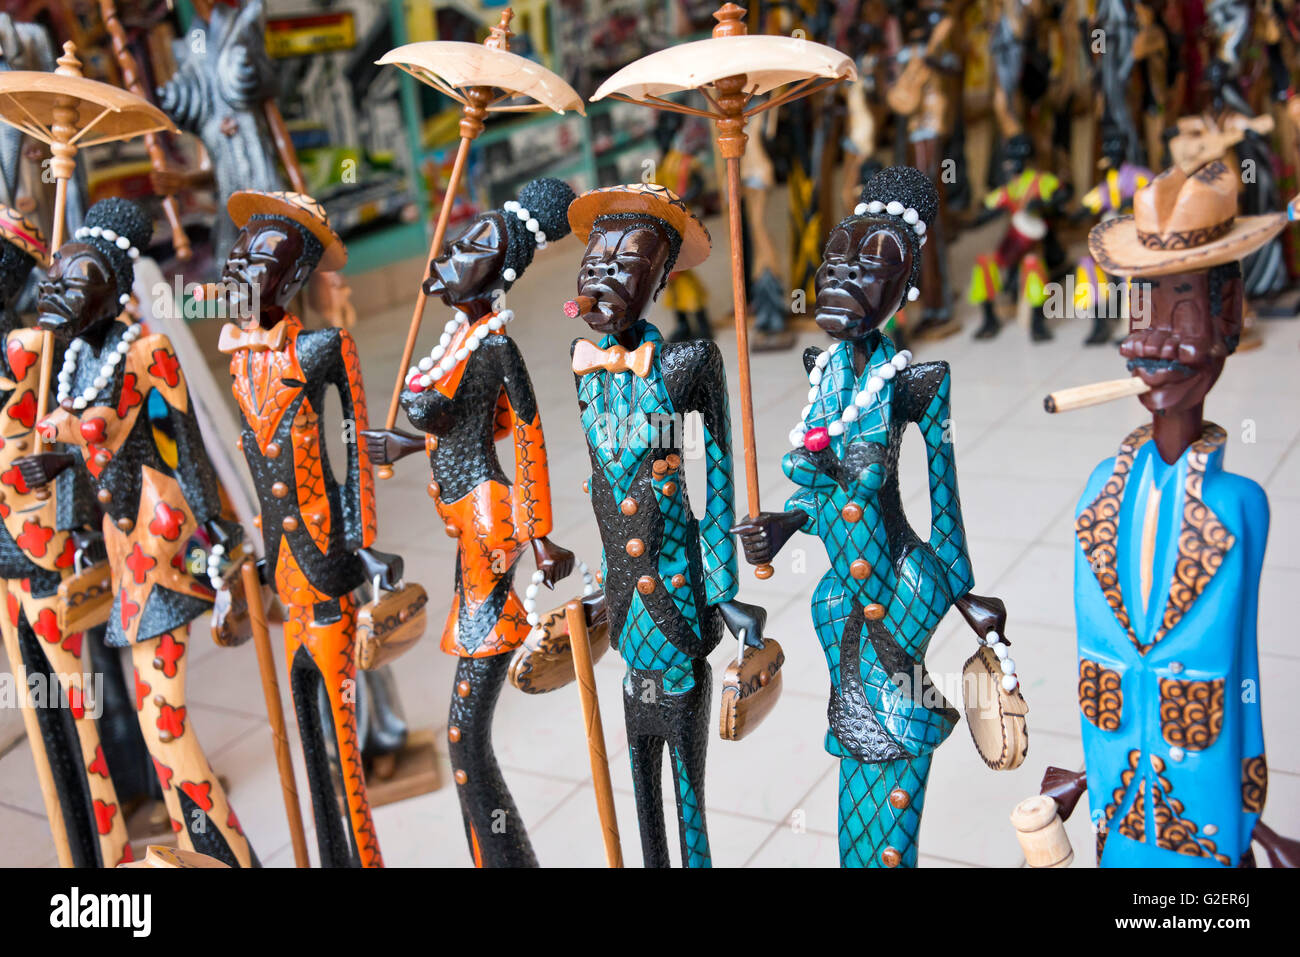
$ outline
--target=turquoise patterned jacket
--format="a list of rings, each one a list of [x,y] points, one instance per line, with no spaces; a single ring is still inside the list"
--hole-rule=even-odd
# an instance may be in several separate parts
[[[721,639],[722,622],[714,606],[735,596],[738,585],[737,552],[729,530],[734,523],[734,494],[727,389],[721,354],[711,341],[665,343],[655,325],[643,323],[641,339],[655,350],[651,367],[644,379],[631,371],[613,372],[599,370],[575,376],[581,421],[593,468],[588,488],[602,537],[602,576],[610,615],[611,639],[630,668],[662,672],[665,691],[678,694],[694,687],[692,661],[706,656]],[[698,445],[705,457],[707,497],[702,520],[696,520],[688,500],[682,456]],[[695,437],[686,416],[698,411],[703,432]],[[598,344],[603,350],[617,344],[609,335]]]

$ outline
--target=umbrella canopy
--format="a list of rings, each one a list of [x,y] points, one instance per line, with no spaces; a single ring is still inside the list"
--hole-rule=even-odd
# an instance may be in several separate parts
[[[543,66],[516,54],[474,43],[454,41],[422,41],[401,46],[386,53],[377,63],[383,65],[394,65],[463,104],[465,98],[458,92],[471,87],[489,87],[499,89],[511,97],[522,96],[537,101],[533,104],[489,106],[488,111],[503,112],[548,108],[558,113],[574,110],[585,114],[583,100],[571,86]]]
[[[69,141],[81,148],[96,144],[133,138],[147,133],[160,131],[177,132],[171,120],[155,106],[131,92],[88,78],[41,71],[10,71],[0,73],[0,119],[46,144],[60,141],[51,128],[55,123],[55,110],[67,107],[69,99],[77,112],[76,131]]]
[[[593,102],[616,93],[635,101],[705,87],[721,79],[742,74],[747,78],[743,90],[749,95],[760,95],[790,83],[815,78],[842,80],[856,78],[856,70],[852,58],[827,46],[795,37],[755,35],[713,37],[672,47],[648,55],[621,69],[602,84],[592,97]]]

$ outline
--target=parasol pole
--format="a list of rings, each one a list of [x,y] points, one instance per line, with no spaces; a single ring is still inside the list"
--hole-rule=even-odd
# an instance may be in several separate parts
[[[129,46],[127,34],[120,20],[114,0],[99,0],[101,15],[109,35],[122,77],[123,86],[143,99],[149,98],[141,78],[139,66]],[[169,194],[162,197],[162,206],[171,230],[174,249],[179,260],[186,261],[192,258],[192,248],[180,217],[179,206],[174,196]],[[158,172],[166,167],[167,161],[161,136],[156,133],[146,133],[143,139],[153,169]]]
[[[423,286],[430,277],[431,263],[440,253],[472,142],[484,131],[489,105],[494,98],[491,87],[470,87],[465,90],[462,116],[459,122],[460,140],[436,222],[424,273],[419,288],[385,421],[385,430],[393,430],[400,405],[400,397],[419,333],[427,297]],[[512,9],[508,7],[502,11],[499,23],[493,27],[484,42],[485,48],[509,51],[509,24],[514,15]],[[376,470],[381,480],[393,476],[393,465],[379,465]]]
[[[254,643],[256,649],[265,702],[290,833],[296,867],[305,868],[310,866],[294,770],[291,757],[276,670],[262,594],[262,586],[255,563],[251,560],[244,560],[240,570]]]

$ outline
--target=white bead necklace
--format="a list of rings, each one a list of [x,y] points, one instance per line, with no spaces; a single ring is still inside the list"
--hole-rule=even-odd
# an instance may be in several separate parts
[[[533,572],[530,583],[526,589],[522,604],[526,614],[528,624],[532,626],[534,633],[540,628],[541,618],[536,609],[537,605],[536,600],[541,586],[545,579],[544,573],[540,570]],[[585,562],[577,561],[577,569],[584,580],[582,596],[589,596],[597,590],[593,576]]]
[[[130,350],[132,343],[141,335],[142,327],[139,322],[133,322],[124,331],[120,340],[108,353],[91,385],[86,387],[73,401],[73,408],[78,411],[86,409],[112,381],[117,367]],[[61,369],[58,376],[57,401],[61,406],[71,395],[73,377],[78,365],[79,356],[86,344],[82,339],[76,338],[71,341],[67,348]]]
[[[1014,691],[1019,682],[1015,661],[1009,655],[1009,645],[1003,641],[997,632],[990,632],[986,639],[979,642],[988,646],[999,660],[999,665],[1002,672],[1001,683],[1003,688],[1008,692]]]
[[[504,309],[494,315],[476,329],[461,346],[453,351],[449,351],[453,339],[463,326],[469,322],[468,315],[458,309],[454,318],[448,321],[438,344],[431,350],[430,354],[408,370],[406,385],[411,391],[420,392],[430,388],[444,378],[473,352],[477,350],[489,333],[501,331],[515,317],[512,310]]]
[[[802,409],[800,421],[788,436],[794,447],[806,447],[813,451],[819,451],[829,443],[829,437],[843,434],[846,425],[858,419],[874,403],[879,406],[879,395],[887,382],[909,365],[912,355],[909,350],[901,350],[888,361],[880,364],[872,369],[864,388],[856,393],[854,400],[840,414],[839,418],[824,427],[809,429],[808,418],[813,412],[820,393],[820,386],[831,354],[829,350],[818,354],[814,367],[808,373],[810,388],[808,395],[808,404]]]

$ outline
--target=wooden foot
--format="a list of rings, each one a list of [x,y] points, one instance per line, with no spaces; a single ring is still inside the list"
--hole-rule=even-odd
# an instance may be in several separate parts
[[[393,759],[391,770],[387,777],[381,777],[377,772],[385,769],[377,766],[367,773],[366,791],[372,808],[385,805],[438,790],[442,784],[436,757],[435,734],[430,728],[411,732],[404,747],[389,757]]]

